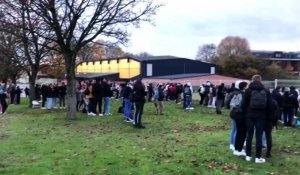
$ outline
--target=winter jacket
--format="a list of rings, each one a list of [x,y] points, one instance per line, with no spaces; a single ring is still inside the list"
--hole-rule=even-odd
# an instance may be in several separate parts
[[[145,87],[138,87],[134,86],[133,91],[131,96],[131,100],[134,102],[146,103],[145,102],[145,97],[147,94],[145,90]]]
[[[58,89],[58,95],[61,96],[61,97],[66,95],[66,86],[59,86]]]
[[[279,108],[282,109],[283,105],[283,97],[278,90],[274,90],[271,95],[273,99],[277,101]]]
[[[123,96],[121,97],[128,99],[129,99],[131,94],[132,90],[129,86],[125,86],[127,87],[124,87]]]
[[[93,85],[93,96],[97,98],[99,98],[103,97],[104,91],[103,85],[98,83],[97,83]]]
[[[219,86],[217,89],[217,99],[220,100],[224,100],[225,98],[225,87],[223,86]]]
[[[105,82],[103,82],[103,97],[112,97],[113,95],[113,91],[111,90],[111,86]]]

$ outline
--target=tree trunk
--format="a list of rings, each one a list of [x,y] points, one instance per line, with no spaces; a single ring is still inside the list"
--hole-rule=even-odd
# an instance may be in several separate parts
[[[66,77],[67,83],[67,119],[71,120],[75,120],[76,118],[76,96],[76,88],[75,69],[75,59],[71,58],[74,56],[72,54],[68,53],[69,54],[64,54],[66,65],[66,73],[67,73]]]
[[[29,107],[32,107],[32,101],[36,99],[35,94],[36,96],[35,91],[35,80],[30,81],[32,80],[30,80],[29,85],[30,92],[29,96],[30,98]]]
[[[30,98],[29,107],[32,107],[32,101],[36,99],[35,89],[35,85],[37,73],[37,71],[32,71],[31,75],[29,75],[29,88],[30,92],[29,96]]]

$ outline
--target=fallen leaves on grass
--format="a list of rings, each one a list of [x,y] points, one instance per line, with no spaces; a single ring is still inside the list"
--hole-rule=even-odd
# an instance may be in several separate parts
[[[102,168],[101,171],[103,173],[107,173],[108,171],[108,169],[106,168]]]
[[[221,131],[226,130],[226,128],[223,124],[223,126],[205,126],[207,127],[196,125],[192,125],[192,126],[186,129],[187,130],[193,132],[206,132],[217,131]]]
[[[227,173],[231,171],[237,171],[239,168],[239,166],[235,164],[231,164],[225,163],[215,160],[210,160],[212,161],[206,161],[207,165],[207,167],[209,170],[220,169],[224,172]]]

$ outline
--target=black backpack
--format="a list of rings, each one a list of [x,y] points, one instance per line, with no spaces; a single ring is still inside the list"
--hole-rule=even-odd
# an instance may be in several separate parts
[[[184,89],[184,95],[191,95],[191,90],[189,86],[185,86]]]
[[[250,101],[249,105],[250,103],[250,108],[253,109],[266,109],[267,107],[267,94],[266,90],[262,89],[263,90],[253,90],[251,93]]]

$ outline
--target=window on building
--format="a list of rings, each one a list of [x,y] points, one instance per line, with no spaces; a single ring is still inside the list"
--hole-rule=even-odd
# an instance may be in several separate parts
[[[282,54],[278,53],[277,54],[276,52],[275,57],[278,58],[282,57]]]
[[[153,74],[153,65],[151,64],[147,64],[147,69],[146,76],[152,76]]]
[[[215,67],[211,67],[210,72],[212,73],[210,74],[215,74]]]

